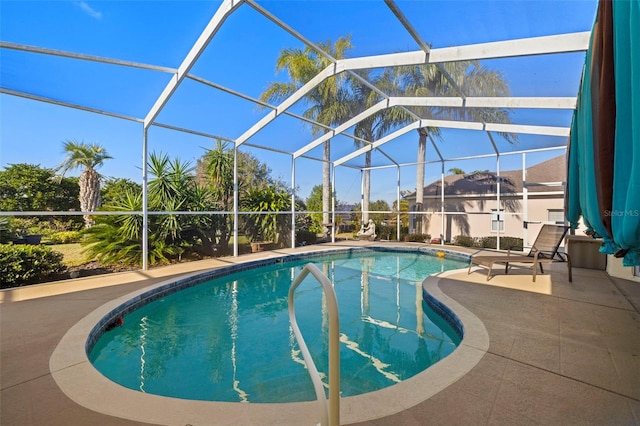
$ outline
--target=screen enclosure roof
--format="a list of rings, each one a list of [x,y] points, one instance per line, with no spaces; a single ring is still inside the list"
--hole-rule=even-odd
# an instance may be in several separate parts
[[[365,154],[371,150],[371,168],[414,164],[418,128],[429,128],[428,142],[437,161],[566,146],[597,3],[593,1],[278,1],[230,0],[181,2],[3,2],[0,93],[80,109],[140,123],[146,129],[158,127],[282,153],[298,158],[322,159],[324,141],[332,140],[331,161],[334,166],[365,168]],[[321,87],[347,80],[369,95],[366,103],[350,104],[331,124],[310,112]],[[305,48],[324,65],[315,74],[300,79],[285,95],[267,100],[261,96],[269,86],[292,84],[286,68],[278,72],[275,65],[284,52],[305,52]],[[507,93],[487,96],[471,76],[472,63],[476,72],[493,71],[508,85]],[[406,82],[408,73],[428,64],[440,85],[420,90]],[[69,19],[64,25],[41,18],[49,13],[82,14],[83,19]],[[378,118],[385,114],[404,117],[383,127]],[[357,129],[369,119],[376,133],[368,136]],[[333,47],[338,40],[346,41],[348,48],[338,53]],[[32,7],[41,7],[38,19],[29,13]],[[507,121],[490,111],[507,111]],[[345,97],[356,93],[352,85]]]

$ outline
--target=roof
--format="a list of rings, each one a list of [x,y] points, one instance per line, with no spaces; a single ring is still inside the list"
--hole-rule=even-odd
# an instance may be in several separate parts
[[[457,174],[445,176],[445,196],[449,196],[495,194],[496,190],[497,174],[488,170],[464,174]],[[527,168],[526,173],[527,188],[529,192],[536,192],[559,191],[563,189],[561,185],[550,186],[546,185],[532,185],[543,183],[556,183],[566,181],[566,155],[561,155]],[[501,194],[514,194],[522,193],[523,187],[522,170],[509,170],[500,172]],[[439,179],[424,187],[424,197],[441,196],[441,180]],[[416,193],[414,192],[404,198],[415,199]]]

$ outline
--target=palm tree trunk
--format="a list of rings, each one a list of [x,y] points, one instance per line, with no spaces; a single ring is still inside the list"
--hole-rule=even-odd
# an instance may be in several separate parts
[[[363,202],[362,200],[363,210],[364,210],[362,223],[367,223],[369,219],[370,199],[370,171],[369,169],[371,165],[371,151],[367,151],[365,158],[365,166],[366,170],[364,171],[363,180]]]
[[[100,178],[98,173],[93,169],[89,168],[82,172],[79,179],[80,194],[79,195],[80,207],[82,211],[87,211],[91,212],[96,210],[100,205],[101,201],[100,188]],[[94,220],[88,214],[83,216],[85,223],[85,228],[89,228],[94,224]]]
[[[324,143],[324,151],[323,174],[322,173],[323,181],[322,204],[323,214],[323,229],[325,224],[330,223],[329,212],[330,208],[331,192],[330,167],[330,140]]]
[[[423,212],[424,192],[424,180],[425,172],[426,152],[427,130],[423,128],[418,129],[419,135],[419,139],[417,160],[416,181],[416,203],[415,212]],[[422,214],[418,213],[416,220],[416,233],[426,233],[426,221]]]

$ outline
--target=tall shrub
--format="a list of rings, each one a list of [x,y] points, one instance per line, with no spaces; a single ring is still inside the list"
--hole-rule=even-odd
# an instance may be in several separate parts
[[[49,247],[41,245],[24,245],[0,244],[0,288],[7,288],[42,282],[53,275],[61,272],[65,269],[62,263],[63,255],[50,249]]]

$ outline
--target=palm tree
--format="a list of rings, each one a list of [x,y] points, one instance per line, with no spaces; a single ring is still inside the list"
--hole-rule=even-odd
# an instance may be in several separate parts
[[[289,83],[272,82],[261,95],[261,100],[269,102],[281,101],[292,94],[332,63],[328,58],[308,46],[304,49],[286,49],[281,51],[276,63],[276,72],[286,70],[289,76]],[[345,92],[343,82],[346,77],[341,74],[332,77],[324,81],[307,94],[304,99],[309,106],[302,115],[308,118],[328,126],[341,124],[348,116],[347,93]],[[328,224],[331,194],[330,171],[330,141],[326,141],[324,145],[323,160],[323,222]],[[343,59],[346,51],[352,47],[350,37],[341,37],[333,44],[330,40],[325,43],[319,43],[318,47],[335,59]],[[311,130],[314,137],[325,131],[323,126],[314,125]]]
[[[183,162],[177,157],[172,160],[166,154],[153,152],[150,156],[148,164],[149,172],[152,177],[148,184],[149,206],[150,210],[173,212],[188,209],[189,195],[195,183],[195,178],[192,173],[194,169],[189,161]],[[159,221],[162,237],[174,242],[180,239],[180,235],[184,228],[184,222],[178,215],[168,214],[159,216]]]
[[[214,149],[207,150],[203,158],[205,172],[216,199],[220,204],[221,209],[226,210],[231,210],[232,206],[234,185],[233,178],[233,168],[234,161],[232,151],[227,148],[227,144],[218,140]]]
[[[233,152],[227,148],[227,144],[218,139],[214,149],[208,150],[202,158],[202,166],[203,166],[208,185],[211,189],[218,208],[223,211],[229,211],[233,209],[234,186],[233,175],[234,161]],[[214,219],[215,224],[220,233],[218,243],[225,253],[228,249],[230,240],[232,233],[232,218],[225,216],[220,216],[216,215]]]
[[[350,108],[350,115],[354,116],[375,105],[380,100],[381,95],[374,90],[369,85],[364,84],[362,80],[352,76],[348,80],[351,96],[348,103]],[[384,120],[384,111],[368,117],[357,123],[354,130],[354,135],[361,139],[354,139],[354,144],[356,149],[360,148],[366,143],[361,140],[373,143],[377,139],[381,137],[387,129],[386,125],[388,121]],[[370,201],[370,183],[371,151],[365,152],[365,169],[363,173],[363,180],[362,223],[367,223],[369,219]],[[357,74],[366,81],[370,81],[374,85],[380,82],[380,78],[372,77],[370,71],[362,71]]]
[[[393,72],[388,70],[381,74],[375,74],[366,69],[356,72],[360,78],[352,76],[348,79],[348,88],[350,96],[347,100],[350,110],[350,117],[354,116],[375,105],[382,99],[382,95],[370,86],[374,86],[384,93],[395,93],[398,89],[395,84]],[[356,124],[354,131],[355,136],[371,143],[387,134],[389,130],[405,120],[406,116],[400,112],[397,107],[380,111],[362,120]],[[365,169],[363,175],[363,200],[362,207],[364,214],[362,219],[363,223],[368,223],[370,206],[370,172],[372,151],[366,151],[365,156]],[[357,149],[365,145],[361,140],[355,139],[354,144]],[[370,85],[363,83],[363,80],[368,81]]]
[[[400,67],[396,71],[397,84],[405,96],[459,96],[458,88],[467,96],[509,96],[510,92],[508,85],[499,71],[491,70],[483,66],[477,61],[461,61],[442,64],[444,69],[454,83],[434,64]],[[502,123],[510,123],[510,111],[506,109],[492,108],[429,107],[428,107],[420,107],[413,110],[421,119],[438,119],[461,120]],[[438,137],[440,133],[440,128],[418,128],[419,135],[416,180],[416,212],[423,211],[424,166],[426,162],[426,145],[429,135]],[[498,133],[510,143],[517,141],[517,135],[509,133]],[[418,232],[426,233],[426,222],[418,215]],[[405,123],[416,119],[407,113],[399,120]]]
[[[374,105],[379,101],[380,97],[376,92],[357,78],[350,78],[349,81],[353,97],[349,103],[352,110],[353,117]],[[376,114],[368,117],[357,124],[354,130],[354,135],[368,142],[373,142],[380,137],[379,125],[385,123],[379,120],[380,115]],[[371,151],[365,152],[365,169],[363,175],[363,190],[362,211],[363,209],[362,224],[367,223],[369,219],[370,201],[370,183]],[[357,150],[365,144],[359,139],[354,139],[354,144]],[[362,76],[369,81],[369,72]]]
[[[64,142],[64,150],[66,153],[66,158],[56,169],[61,172],[61,177],[68,171],[79,167],[84,168],[79,178],[79,187],[80,191],[79,198],[81,211],[89,212],[93,212],[101,205],[100,184],[101,177],[95,169],[103,165],[104,160],[113,158],[106,152],[105,148],[96,143],[89,144],[72,140],[68,140]],[[89,215],[84,215],[85,228],[89,228],[93,225],[94,221]]]

